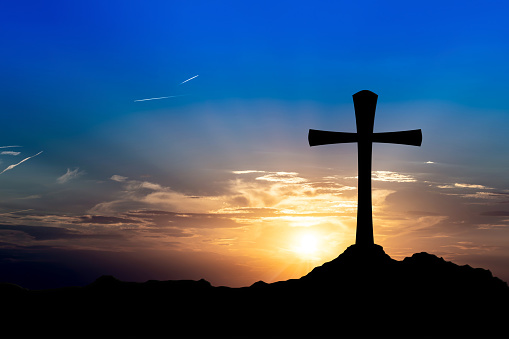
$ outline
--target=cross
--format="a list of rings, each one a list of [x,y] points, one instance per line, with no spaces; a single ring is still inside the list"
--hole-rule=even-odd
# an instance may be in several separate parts
[[[357,216],[356,245],[374,245],[372,211],[371,180],[372,148],[372,142],[412,145],[415,146],[420,146],[422,142],[422,134],[420,129],[416,130],[378,133],[373,133],[374,120],[378,95],[368,90],[363,90],[353,95],[353,99],[356,118],[357,133],[337,132],[323,131],[310,129],[308,136],[310,146],[341,143],[357,142],[358,152],[358,205]]]

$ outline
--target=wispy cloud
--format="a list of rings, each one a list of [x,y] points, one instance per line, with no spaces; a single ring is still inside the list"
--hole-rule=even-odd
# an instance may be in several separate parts
[[[200,75],[196,75],[180,83],[179,85],[181,85],[193,79],[194,79]]]
[[[504,198],[508,195],[505,194],[488,192],[475,192],[477,193],[467,194],[460,194],[458,195],[464,198],[483,199],[488,199],[492,200],[497,199]]]
[[[118,217],[108,216],[86,215],[85,216],[81,216],[80,215],[79,220],[75,221],[76,223],[93,224],[101,224],[105,225],[120,224],[133,223],[137,224],[138,223],[143,223],[141,222],[143,221],[134,219]]]
[[[290,183],[294,184],[295,183],[300,183],[307,182],[307,180],[298,176],[298,173],[294,172],[272,172],[256,170],[240,170],[236,171],[232,171],[233,174],[243,175],[244,174],[254,174],[263,173],[264,175],[254,178],[257,180],[275,182]]]
[[[22,152],[8,151],[2,151],[0,154],[3,155],[9,155],[16,156],[20,154]]]
[[[14,145],[12,146],[0,146],[0,149],[6,148],[21,147],[23,146]]]
[[[417,180],[413,177],[409,175],[390,171],[374,171],[372,174],[372,180],[378,181],[391,182],[416,182]]]
[[[0,213],[0,216],[13,214],[16,213],[24,212],[28,211],[32,211],[34,209],[23,209],[25,210],[12,211],[10,212]]]
[[[457,187],[464,188],[481,189],[492,189],[489,187],[487,187],[483,185],[471,184],[467,184],[455,183],[456,188]]]
[[[82,175],[86,173],[83,171],[79,171],[79,168],[77,168],[73,170],[72,171],[68,168],[66,173],[59,177],[58,177],[56,181],[60,184],[63,184],[69,182],[69,181]]]
[[[261,180],[275,182],[291,183],[293,184],[300,183],[308,181],[307,180],[298,176],[298,173],[294,172],[273,172],[256,178],[256,180]]]
[[[14,199],[18,200],[27,200],[36,199],[40,199],[42,196],[38,194],[34,194],[36,195],[31,195],[23,197],[17,198]]]
[[[444,189],[458,188],[477,189],[492,189],[492,188],[484,186],[484,185],[473,184],[456,183],[452,184],[439,185],[436,187]]]
[[[24,162],[28,160],[37,156],[43,152],[44,151],[40,151],[40,152],[32,156],[26,158],[15,164],[9,166],[1,172],[0,173],[1,174],[2,174],[7,171],[12,169]]]
[[[253,170],[240,170],[236,171],[232,171],[233,174],[242,174],[259,173],[266,173],[265,171]]]
[[[110,179],[114,181],[121,182],[127,181],[128,177],[117,175],[113,175]]]

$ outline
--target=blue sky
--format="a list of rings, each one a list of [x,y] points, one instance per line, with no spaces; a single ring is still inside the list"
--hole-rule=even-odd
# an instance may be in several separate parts
[[[42,151],[44,152],[0,174],[0,210],[2,265],[9,268],[2,279],[33,286],[51,286],[39,276],[24,282],[13,258],[31,267],[42,250],[49,259],[55,251],[63,251],[76,260],[55,265],[75,278],[52,283],[85,284],[97,274],[116,274],[123,279],[207,278],[215,284],[235,285],[296,277],[310,267],[334,258],[353,242],[356,189],[356,150],[354,144],[308,148],[308,128],[354,132],[356,127],[351,95],[366,88],[379,95],[374,131],[423,129],[422,148],[375,144],[373,153],[375,238],[395,258],[425,250],[458,262],[485,267],[509,281],[509,272],[503,269],[509,259],[507,240],[509,185],[505,174],[509,165],[507,147],[509,50],[506,2],[430,1],[423,2],[385,1],[96,1],[4,1],[0,6],[2,77],[0,84],[1,146],[22,146],[0,149],[0,171]],[[331,248],[304,258],[285,240],[308,231]],[[115,257],[115,265],[99,268],[87,262],[82,250],[97,257]],[[144,252],[137,266],[114,272],[126,256]],[[176,95],[168,99],[134,102],[138,99]],[[183,270],[172,257],[188,258]],[[160,263],[146,270],[148,260]],[[217,271],[205,273],[205,267],[218,267]],[[326,220],[314,219],[318,210]]]

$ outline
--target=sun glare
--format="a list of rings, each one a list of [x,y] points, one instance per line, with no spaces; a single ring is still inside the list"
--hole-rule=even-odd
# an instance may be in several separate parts
[[[311,233],[304,233],[297,236],[296,243],[294,247],[294,251],[302,257],[308,259],[310,259],[315,256],[318,250],[319,241],[315,234]]]

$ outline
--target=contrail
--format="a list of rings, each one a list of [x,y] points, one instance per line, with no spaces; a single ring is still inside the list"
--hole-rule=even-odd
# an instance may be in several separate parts
[[[154,98],[142,99],[134,100],[134,102],[138,102],[145,101],[155,100],[168,98],[179,97],[183,95],[172,95],[174,96],[170,96],[158,97]]]
[[[0,146],[0,148],[10,148],[17,147],[21,147],[23,146],[19,146],[15,145],[16,146]]]
[[[199,76],[200,75],[196,75],[180,83],[179,85],[181,85]]]
[[[184,95],[172,95],[174,96],[169,96],[159,97],[143,99],[134,100],[134,102],[140,102],[145,101],[156,100],[170,98],[182,96]],[[181,85],[193,79],[194,79],[200,75],[196,75],[180,83],[179,85]]]
[[[2,174],[7,171],[12,169],[24,162],[36,156],[37,156],[43,152],[44,151],[40,151],[40,152],[32,156],[26,158],[16,164],[11,165],[9,166],[1,172],[0,173],[1,174]]]

